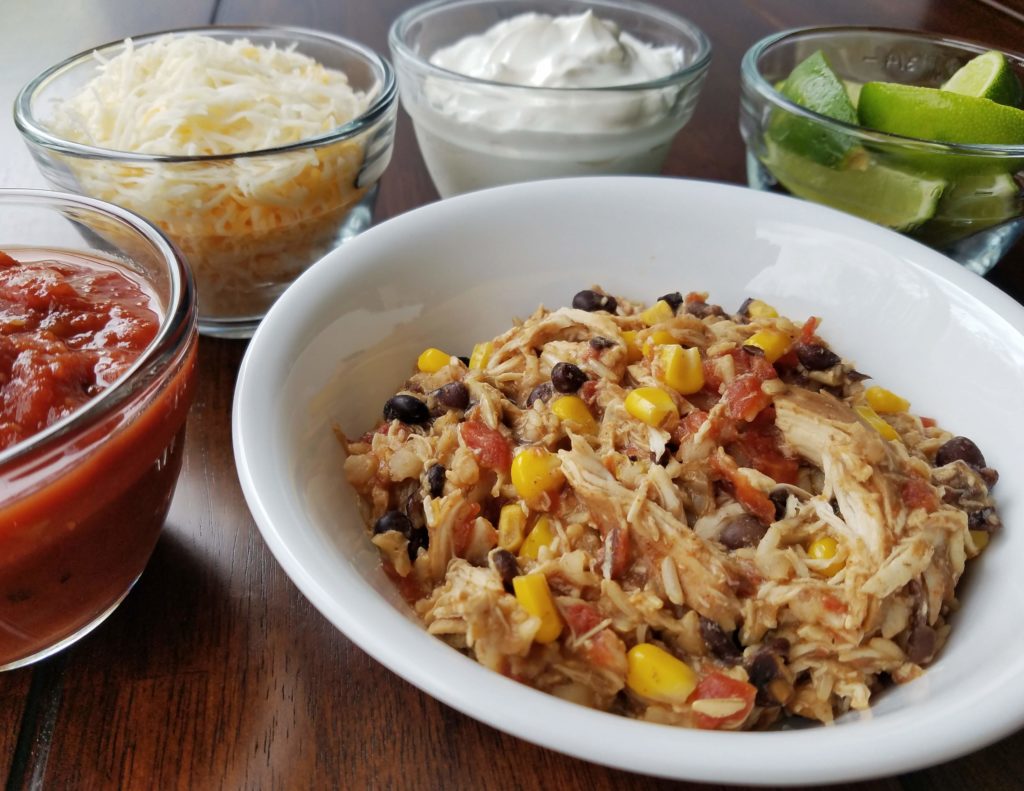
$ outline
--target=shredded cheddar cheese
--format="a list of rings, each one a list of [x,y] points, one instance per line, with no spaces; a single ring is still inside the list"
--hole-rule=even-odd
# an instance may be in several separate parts
[[[68,159],[67,163],[85,193],[128,207],[159,224],[189,257],[198,282],[201,314],[222,318],[260,315],[302,269],[333,246],[341,218],[366,192],[355,183],[363,158],[362,142],[351,139],[292,152],[201,162],[145,162]],[[52,131],[78,142],[113,151],[175,156],[229,155],[281,147],[327,134],[365,111],[370,98],[352,89],[346,76],[290,49],[258,46],[245,39],[228,42],[194,34],[171,35],[136,48],[129,39],[118,56],[100,62],[97,76],[55,109]]]

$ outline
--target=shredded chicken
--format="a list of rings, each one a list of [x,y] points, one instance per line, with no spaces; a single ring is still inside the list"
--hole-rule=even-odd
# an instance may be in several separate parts
[[[883,684],[910,682],[938,654],[948,635],[957,582],[1001,524],[989,491],[997,477],[975,445],[905,411],[875,414],[876,392],[817,335],[818,319],[800,324],[745,306],[731,317],[700,294],[668,295],[654,308],[587,290],[574,301],[593,308],[542,309],[475,351],[471,368],[454,356],[438,370],[417,371],[384,409],[386,420],[354,441],[346,440],[345,476],[357,492],[383,564],[432,633],[497,672],[577,703],[655,722],[702,728],[767,728],[789,714],[830,722],[848,709],[864,709]],[[653,650],[685,681],[662,690],[649,672]],[[677,347],[699,350],[700,369],[686,379],[670,367]]]

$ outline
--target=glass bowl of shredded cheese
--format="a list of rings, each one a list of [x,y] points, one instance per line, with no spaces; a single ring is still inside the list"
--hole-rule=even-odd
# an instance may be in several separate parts
[[[327,33],[284,27],[219,27],[170,31],[112,43],[75,56],[43,72],[22,89],[15,102],[15,121],[45,178],[56,187],[109,201],[133,210],[157,224],[187,256],[198,284],[200,332],[212,336],[248,338],[272,303],[302,271],[332,249],[370,225],[379,181],[391,157],[398,93],[391,65],[364,45]]]

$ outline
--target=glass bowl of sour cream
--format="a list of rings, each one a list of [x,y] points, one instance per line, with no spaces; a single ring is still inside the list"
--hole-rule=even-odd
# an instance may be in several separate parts
[[[444,197],[502,184],[546,178],[604,174],[650,174],[659,172],[674,138],[692,116],[711,58],[711,45],[705,34],[690,21],[650,5],[612,0],[436,0],[406,11],[393,24],[388,37],[404,108],[410,115],[422,155],[439,194]]]

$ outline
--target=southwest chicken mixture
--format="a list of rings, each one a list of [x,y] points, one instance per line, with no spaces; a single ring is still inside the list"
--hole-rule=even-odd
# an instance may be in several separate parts
[[[344,472],[357,493],[384,568],[431,632],[494,671],[571,701],[643,720],[708,729],[765,728],[787,715],[827,722],[849,709],[865,709],[876,690],[917,677],[946,641],[958,579],[1000,524],[988,491],[998,478],[974,443],[909,412],[907,400],[869,380],[818,335],[819,318],[796,324],[762,301],[750,298],[732,315],[700,293],[666,294],[648,307],[595,289],[576,293],[570,308],[542,309],[463,358],[432,347],[422,351],[411,379],[383,405],[383,422],[354,441],[338,432],[347,452]]]

